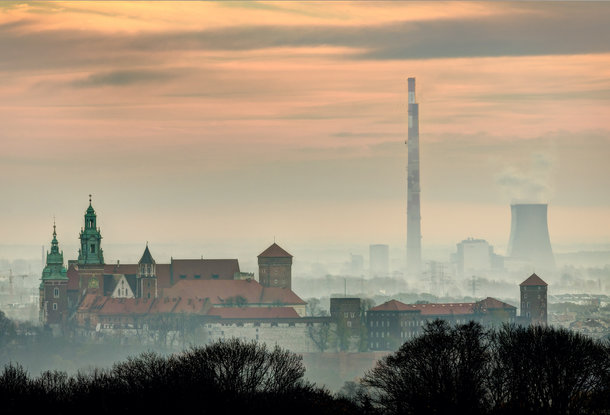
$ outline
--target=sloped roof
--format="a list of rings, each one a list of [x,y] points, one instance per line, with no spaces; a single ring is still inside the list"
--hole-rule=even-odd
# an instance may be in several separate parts
[[[150,308],[149,313],[172,313],[177,306],[181,299],[180,297],[165,297],[163,298],[159,298],[154,301]]]
[[[282,257],[288,257],[292,258],[293,256],[286,251],[274,242],[274,243],[265,250],[260,254],[258,255],[259,259],[261,257],[271,257],[275,258]]]
[[[147,244],[143,254],[138,264],[154,264],[155,262],[150,252]]]
[[[472,314],[474,311],[474,303],[443,303],[435,304],[437,303],[417,304],[405,304],[396,300],[392,300],[371,309],[371,311],[413,311],[421,313],[421,315],[453,315]]]
[[[163,296],[173,298],[209,298],[212,305],[224,305],[229,304],[234,301],[238,297],[242,297],[247,304],[305,304],[305,302],[289,289],[275,288],[265,288],[255,280],[179,280],[171,287],[163,289]]]
[[[247,307],[243,308],[235,307],[218,307],[216,308],[212,308],[208,313],[209,316],[217,316],[224,319],[265,319],[300,318],[297,312],[291,307]]]
[[[260,303],[272,303],[295,304],[307,304],[298,295],[291,290],[287,288],[277,287],[263,287]]]
[[[100,315],[107,315],[140,314],[145,314],[149,312],[154,301],[149,299],[129,298],[108,298],[99,312]]]
[[[105,302],[109,300],[109,297],[102,296],[95,294],[87,294],[83,299],[79,305],[78,310],[82,311],[86,310],[91,311],[100,309],[104,306]]]
[[[509,304],[493,298],[491,297],[487,297],[486,299],[476,302],[477,306],[481,307],[486,310],[489,309],[505,309],[509,308],[516,309],[516,307]]]
[[[538,276],[534,273],[533,274],[520,284],[520,286],[547,286],[549,285],[545,282]]]
[[[401,311],[410,310],[412,309],[408,305],[396,300],[391,300],[378,306],[371,308],[370,311]]]
[[[211,279],[215,274],[217,278],[226,280],[234,278],[234,274],[240,272],[238,260],[236,259],[172,259],[171,265],[174,281],[182,275],[189,277],[194,277],[195,275],[199,275],[204,279]]]
[[[207,314],[207,311],[211,309],[212,305],[208,299],[196,298],[189,298],[185,299],[181,299],[176,306],[172,312],[177,313],[194,314],[203,315]]]

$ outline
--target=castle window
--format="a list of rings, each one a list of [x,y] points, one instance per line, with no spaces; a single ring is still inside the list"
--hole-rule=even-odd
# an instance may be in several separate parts
[[[187,276],[183,274],[184,275],[180,275],[181,280],[182,279],[186,279]]]
[[[200,279],[201,277],[201,275],[195,275],[194,278],[196,279]]]
[[[148,293],[147,296],[148,299],[152,298],[151,297],[150,293]]]
[[[95,244],[91,244],[90,247],[90,253],[95,253]]]
[[[57,310],[58,308],[58,307],[57,303],[53,303],[52,308],[53,310]]]
[[[58,288],[54,288],[54,297],[57,298],[59,297],[59,290]]]
[[[217,274],[213,274],[212,277],[212,279],[219,279],[219,275]]]
[[[347,327],[351,327],[352,326],[351,321],[347,321]]]

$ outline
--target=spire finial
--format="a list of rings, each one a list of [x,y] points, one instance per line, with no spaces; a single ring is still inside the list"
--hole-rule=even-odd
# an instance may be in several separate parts
[[[92,198],[92,194],[89,194],[89,200],[91,206]]]
[[[53,220],[54,218],[53,230],[54,228],[53,235],[55,238],[56,236],[56,219],[54,214]]]

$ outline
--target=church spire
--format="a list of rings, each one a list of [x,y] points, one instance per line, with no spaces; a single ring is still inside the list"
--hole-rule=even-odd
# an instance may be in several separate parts
[[[43,271],[42,280],[50,279],[59,280],[67,279],[66,274],[66,269],[63,263],[63,252],[59,252],[59,247],[57,237],[55,220],[54,219],[53,232],[53,238],[51,244],[51,250],[47,252],[46,265]]]
[[[92,264],[99,265],[104,264],[103,253],[101,246],[101,234],[96,222],[97,221],[97,217],[91,201],[91,194],[89,194],[89,204],[84,217],[85,221],[85,225],[80,234],[81,246],[79,253],[78,263],[82,265]]]

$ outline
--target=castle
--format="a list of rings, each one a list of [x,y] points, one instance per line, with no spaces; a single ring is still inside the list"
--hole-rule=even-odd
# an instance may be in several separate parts
[[[304,321],[306,303],[291,290],[291,277],[292,255],[275,243],[258,255],[259,281],[255,281],[253,273],[241,273],[237,259],[173,259],[165,264],[156,262],[147,244],[138,264],[105,264],[101,242],[102,236],[90,198],[80,235],[80,247],[77,260],[70,260],[66,269],[63,256],[59,249],[55,224],[51,246],[42,275],[40,289],[40,322],[60,334],[69,322],[81,329],[92,330],[126,328],[137,328],[150,324],[153,318],[196,316],[207,322],[225,322],[244,321],[274,323],[281,322],[289,324]]]

